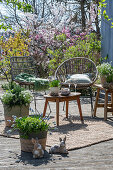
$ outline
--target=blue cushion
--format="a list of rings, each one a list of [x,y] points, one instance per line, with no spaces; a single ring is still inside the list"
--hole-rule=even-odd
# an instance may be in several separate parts
[[[65,81],[65,83],[79,84],[86,84],[84,83],[88,84],[92,82],[90,78],[87,74],[74,74],[70,76],[68,80]]]

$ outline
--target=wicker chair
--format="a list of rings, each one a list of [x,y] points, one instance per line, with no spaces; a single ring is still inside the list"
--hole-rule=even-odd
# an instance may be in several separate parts
[[[27,86],[30,88],[28,89],[33,88],[34,90],[34,84],[31,82],[24,82],[15,80],[15,77],[21,73],[26,73],[31,74],[37,77],[36,62],[33,58],[34,57],[26,56],[22,56],[16,57],[18,56],[14,56],[10,58],[11,68],[11,73],[12,81],[14,81],[20,84],[20,85],[24,85],[25,87]]]
[[[31,82],[19,81],[15,79],[17,75],[21,74],[19,73],[24,73],[31,74],[35,76],[37,76],[36,69],[36,63],[34,59],[32,57],[28,56],[14,56],[10,58],[11,70],[11,75],[12,81],[14,81],[18,83],[19,85],[24,86],[24,87],[29,89],[30,91],[31,89],[34,97],[35,109],[35,111],[37,111],[36,106],[36,92],[34,92],[34,83]]]
[[[25,86],[25,88],[29,88],[29,90],[32,90],[32,93],[34,97],[35,108],[35,112],[36,112],[40,113],[39,112],[36,107],[36,99],[37,101],[36,96],[39,94],[35,91],[34,84],[33,82],[26,82],[15,80],[15,77],[21,73],[25,73],[34,75],[36,77],[38,76],[36,62],[33,57],[29,56],[22,56],[16,57],[18,56],[14,56],[10,58],[11,68],[11,73],[12,81],[14,81],[18,83],[20,84],[18,85]],[[51,113],[50,104],[49,106],[50,111]]]
[[[65,61],[58,67],[55,73],[55,78],[56,78],[60,81],[61,85],[61,87],[69,87],[69,85],[71,90],[75,89],[75,85],[73,83],[69,84],[71,83],[66,83],[67,78],[69,75],[80,74],[90,74],[90,76],[91,82],[89,83],[77,83],[77,90],[80,90],[85,89],[86,92],[86,89],[89,95],[90,95],[91,101],[91,114],[93,111],[93,107],[92,92],[92,88],[91,88],[95,81],[96,81],[98,73],[95,63],[91,60],[87,58],[81,57],[75,57],[77,58],[72,58]]]

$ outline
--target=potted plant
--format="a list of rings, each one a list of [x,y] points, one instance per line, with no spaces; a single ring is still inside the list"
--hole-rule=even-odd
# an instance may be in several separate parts
[[[26,90],[26,92],[21,86],[16,84],[17,83],[10,83],[6,85],[4,85],[2,86],[5,91],[5,92],[1,98],[2,104],[3,102],[4,112],[5,122],[6,126],[9,126],[9,128],[12,124],[13,117],[12,116],[14,115],[18,117],[28,116],[29,114],[29,109],[30,103],[32,99],[32,95],[30,91]]]
[[[103,63],[97,66],[98,71],[100,75],[101,84],[104,85],[104,84],[113,82],[113,68],[110,63],[106,62],[108,63]]]
[[[50,83],[50,95],[53,96],[58,96],[59,92],[59,86],[60,84],[59,80],[55,79],[56,80],[52,80]]]
[[[14,125],[14,129],[20,130],[19,131],[20,137],[21,149],[22,151],[31,152],[33,151],[33,148],[34,146],[32,142],[32,138],[36,139],[37,138],[43,149],[44,151],[45,149],[47,136],[47,132],[49,128],[49,125],[47,121],[47,118],[44,118],[39,115],[33,115],[35,116],[31,116],[25,117],[15,118],[14,123],[15,121]]]

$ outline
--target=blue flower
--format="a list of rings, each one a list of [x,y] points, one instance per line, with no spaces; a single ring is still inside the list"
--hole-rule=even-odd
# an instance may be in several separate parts
[[[11,120],[6,120],[9,122],[11,122]]]

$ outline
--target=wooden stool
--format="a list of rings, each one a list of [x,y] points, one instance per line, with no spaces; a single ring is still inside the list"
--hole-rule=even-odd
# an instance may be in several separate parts
[[[69,101],[77,100],[78,107],[80,115],[80,118],[82,122],[83,120],[81,107],[80,102],[79,96],[80,98],[81,93],[75,92],[77,93],[70,93],[70,95],[68,96],[61,96],[59,93],[59,96],[55,96],[45,95],[44,96],[46,100],[45,99],[45,104],[43,114],[43,118],[45,116],[48,102],[56,102],[56,121],[58,127],[59,125],[59,103],[62,102],[66,102],[66,118],[68,118],[68,109]]]
[[[97,89],[96,99],[95,102],[94,111],[93,115],[96,116],[96,111],[98,107],[104,107],[104,120],[107,120],[107,112],[112,112],[113,114],[113,90],[112,89],[108,89],[104,88],[101,84],[94,84],[94,87],[98,88]],[[105,99],[104,103],[98,103],[99,98],[100,90],[104,90],[105,92]],[[111,93],[111,103],[108,103],[108,94]]]

